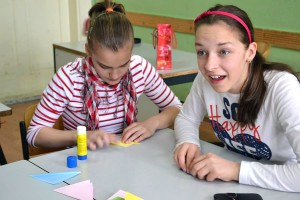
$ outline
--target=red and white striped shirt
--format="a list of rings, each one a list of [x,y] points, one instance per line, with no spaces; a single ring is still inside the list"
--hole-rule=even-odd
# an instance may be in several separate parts
[[[29,144],[34,145],[34,141],[40,129],[44,127],[52,127],[58,118],[62,115],[65,130],[76,130],[77,126],[81,125],[86,126],[86,114],[83,108],[83,101],[81,93],[83,88],[84,82],[82,62],[84,58],[78,58],[73,62],[69,63],[59,69],[52,79],[43,93],[42,99],[38,105],[29,127],[28,129],[27,140]],[[168,107],[173,106],[181,107],[181,104],[179,100],[165,83],[152,65],[142,57],[135,55],[131,57],[129,70],[131,70],[134,85],[136,89],[137,97],[138,97],[144,93],[148,97],[162,110]],[[109,133],[121,133],[123,129],[124,113],[123,96],[121,93],[121,84],[114,88],[109,86],[103,87],[97,85],[96,87],[100,101],[98,108],[98,114],[99,120],[98,129],[102,129]]]

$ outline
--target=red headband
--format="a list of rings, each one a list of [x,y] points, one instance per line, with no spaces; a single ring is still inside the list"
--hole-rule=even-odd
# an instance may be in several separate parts
[[[250,31],[248,27],[244,22],[242,19],[237,16],[227,12],[219,11],[207,11],[205,12],[204,12],[197,17],[194,21],[194,23],[196,23],[202,18],[208,15],[222,15],[227,16],[233,19],[234,19],[240,23],[245,29],[248,35],[249,41],[249,43],[252,43]]]

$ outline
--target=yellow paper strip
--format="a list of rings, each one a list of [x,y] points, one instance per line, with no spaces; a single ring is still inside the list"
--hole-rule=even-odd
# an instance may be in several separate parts
[[[120,141],[113,143],[112,144],[114,145],[124,147],[128,147],[135,144],[141,144],[137,142],[133,142],[126,144],[128,143],[124,143]]]
[[[141,198],[134,195],[128,192],[126,192],[125,200],[144,200],[142,199]]]

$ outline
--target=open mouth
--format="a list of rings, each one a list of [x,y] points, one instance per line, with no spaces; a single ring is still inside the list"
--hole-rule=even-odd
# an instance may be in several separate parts
[[[219,76],[213,75],[215,76],[209,76],[210,78],[216,81],[224,79],[226,76]]]

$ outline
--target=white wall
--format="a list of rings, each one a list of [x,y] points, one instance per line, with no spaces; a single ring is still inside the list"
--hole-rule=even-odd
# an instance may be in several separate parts
[[[53,66],[53,53],[52,44],[56,43],[83,40],[86,38],[81,35],[83,21],[88,15],[88,11],[92,3],[87,0],[0,0],[1,7],[0,8],[0,75],[0,102],[11,103],[28,100],[40,96],[54,73]]]

